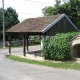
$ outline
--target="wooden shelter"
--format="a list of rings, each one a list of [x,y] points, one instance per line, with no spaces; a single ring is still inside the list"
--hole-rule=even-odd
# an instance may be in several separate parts
[[[40,37],[42,40],[41,35],[48,36],[52,36],[56,34],[57,33],[64,33],[74,31],[78,31],[77,27],[76,27],[68,17],[66,14],[58,14],[60,15],[55,15],[42,17],[34,18],[27,19],[20,23],[12,27],[8,30],[6,31],[9,35],[9,39],[8,37],[9,43],[9,53],[11,53],[11,49],[10,44],[11,34],[14,33],[12,34],[17,33],[19,33],[23,35],[23,53],[25,57],[26,55],[26,44],[27,46],[27,52],[28,50],[28,37],[31,35],[40,35]]]

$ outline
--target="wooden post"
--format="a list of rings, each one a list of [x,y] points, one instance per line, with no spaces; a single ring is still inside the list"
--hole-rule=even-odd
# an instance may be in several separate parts
[[[40,44],[41,50],[43,48],[43,44],[42,39],[43,36],[39,35],[40,37],[41,46]],[[41,56],[43,56],[43,53],[41,53]]]
[[[28,38],[29,36],[27,34],[26,41],[27,53],[29,52],[28,47]]]
[[[13,34],[9,33],[8,34],[8,43],[9,51],[9,55],[11,55],[11,42],[10,44],[11,36]]]
[[[43,46],[42,37],[40,34],[40,38],[41,46],[40,44],[42,50]]]
[[[23,34],[23,54],[26,58],[26,34]]]

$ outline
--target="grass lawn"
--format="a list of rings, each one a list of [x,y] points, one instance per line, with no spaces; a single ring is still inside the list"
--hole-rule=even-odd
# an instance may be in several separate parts
[[[23,62],[31,64],[35,64],[45,66],[56,68],[69,69],[80,70],[80,63],[74,62],[76,61],[71,61],[59,62],[45,61],[41,62],[41,61],[32,60],[24,58],[22,58],[15,56],[5,56],[8,58],[12,60],[19,61],[19,62]]]

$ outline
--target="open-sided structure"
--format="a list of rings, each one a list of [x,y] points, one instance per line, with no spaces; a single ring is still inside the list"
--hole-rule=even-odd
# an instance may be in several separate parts
[[[78,29],[76,27],[68,17],[66,14],[58,14],[60,15],[55,15],[42,17],[34,18],[27,19],[20,23],[12,27],[8,30],[6,31],[9,35],[9,39],[8,37],[9,43],[9,53],[11,53],[11,49],[10,44],[11,34],[14,33],[12,34],[17,33],[19,33],[23,35],[23,53],[25,57],[26,55],[26,43],[27,45],[27,52],[28,50],[28,37],[31,35],[39,35],[42,40],[41,35],[46,36],[53,36],[57,33],[64,33],[74,31],[78,31]]]

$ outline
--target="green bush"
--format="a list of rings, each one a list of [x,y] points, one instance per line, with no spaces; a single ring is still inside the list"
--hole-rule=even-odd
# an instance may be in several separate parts
[[[49,38],[48,39],[44,38],[44,45],[42,51],[44,55],[45,59],[59,60],[67,60],[71,59],[70,51],[71,43],[71,39],[76,35],[80,33],[78,32],[74,32],[70,33],[65,33],[59,34],[59,33],[54,36],[53,36]]]
[[[40,40],[36,38],[34,38],[34,44],[40,44]]]
[[[19,47],[19,45],[18,44],[14,44],[14,47]]]

